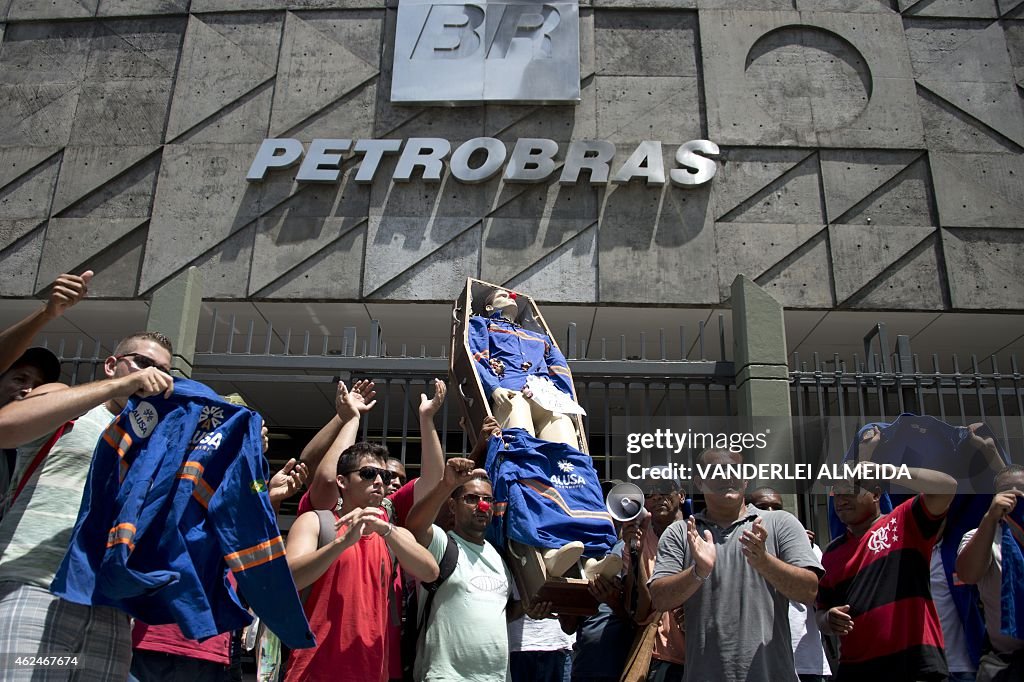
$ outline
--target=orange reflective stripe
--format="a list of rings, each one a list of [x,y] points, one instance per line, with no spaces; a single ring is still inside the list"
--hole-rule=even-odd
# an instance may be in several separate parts
[[[115,422],[110,424],[103,433],[103,438],[109,445],[115,449],[120,457],[124,457],[127,451],[132,446],[132,438]]]
[[[186,461],[180,469],[177,475],[179,479],[192,481],[194,487],[192,495],[204,508],[208,508],[211,499],[214,492],[211,486],[202,479],[204,468],[199,462],[193,461]]]
[[[582,518],[603,519],[612,522],[612,518],[610,514],[606,512],[578,511],[570,508],[556,489],[539,481],[531,479],[523,479],[520,482],[545,497],[555,502],[566,514],[575,518]]]
[[[474,354],[474,356],[473,356],[475,360],[481,360],[479,359],[489,358],[489,350],[485,350]]]
[[[110,529],[108,536],[107,548],[111,548],[118,544],[126,544],[131,552],[135,549],[133,541],[136,533],[136,528],[133,524],[127,523],[123,523],[117,525]]]
[[[548,365],[549,373],[554,373],[561,374],[569,376],[570,372],[568,368],[560,366],[554,365]]]
[[[203,479],[198,479],[195,483],[195,487],[193,491],[193,496],[204,508],[208,508],[211,499],[214,492],[212,488]]]
[[[487,331],[513,335],[526,340],[542,343],[547,347],[548,345],[546,340],[530,335],[524,332],[504,329],[496,326],[489,326]]]
[[[286,553],[283,539],[278,536],[272,539],[245,549],[227,555],[223,558],[233,572],[239,572],[250,569],[281,557]]]

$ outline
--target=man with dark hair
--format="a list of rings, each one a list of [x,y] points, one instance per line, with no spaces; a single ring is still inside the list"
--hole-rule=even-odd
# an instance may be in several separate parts
[[[898,480],[898,484],[919,494],[884,515],[880,513],[881,481],[877,465],[870,459],[882,436],[879,429],[866,429],[859,444],[859,465],[864,474],[860,480],[837,482],[832,489],[835,512],[848,530],[829,544],[821,561],[827,572],[820,585],[817,602],[819,626],[823,632],[840,636],[840,655],[836,681],[862,681],[947,680],[948,673],[940,622],[930,591],[930,567],[932,550],[957,487],[956,479],[938,471],[909,467],[910,480]]]
[[[685,604],[687,678],[711,682],[744,682],[749,679],[796,682],[788,620],[788,600],[812,603],[822,569],[812,553],[803,526],[791,514],[760,510],[744,503],[745,481],[730,478],[727,465],[742,463],[742,456],[725,450],[708,450],[701,454],[700,461],[708,466],[708,479],[696,479],[698,489],[704,494],[707,510],[671,525],[662,535],[649,588],[655,609],[666,612]]]
[[[483,469],[475,469],[472,460],[461,458],[448,459],[442,481],[412,508],[407,519],[407,527],[437,561],[441,562],[449,543],[456,542],[458,558],[453,571],[437,589],[428,615],[422,616],[427,598],[424,588],[420,590],[420,621],[425,631],[420,637],[414,674],[416,681],[471,679],[477,682],[505,682],[509,658],[506,622],[520,615],[507,611],[512,592],[511,575],[495,548],[484,539],[492,517],[494,499],[491,485]],[[454,529],[447,533],[432,523],[443,505],[447,505],[454,519]]]
[[[977,584],[984,608],[985,623],[992,650],[984,655],[978,665],[977,682],[1007,682],[1024,679],[1024,613],[1014,613],[1012,618],[1006,608],[1019,602],[1024,586],[1021,578],[1024,567],[1024,533],[1022,529],[1024,518],[1024,465],[1012,464],[999,471],[995,478],[995,494],[987,512],[977,528],[966,533],[961,542],[956,564],[958,576],[964,583]]]
[[[292,526],[287,539],[287,559],[298,589],[311,588],[304,609],[317,641],[317,648],[293,651],[285,680],[334,680],[343,669],[345,679],[354,682],[385,682],[389,676],[386,632],[389,618],[389,596],[395,561],[415,578],[422,581],[433,581],[438,575],[437,563],[408,531],[389,522],[380,506],[393,474],[386,469],[387,449],[379,445],[361,442],[348,447],[338,459],[336,481],[342,505],[340,510],[332,510],[334,521],[334,539],[320,547],[321,519],[314,510],[301,515]]]
[[[131,655],[129,619],[125,613],[109,607],[78,605],[53,596],[48,590],[70,542],[94,449],[104,431],[132,395],[146,397],[173,392],[170,342],[161,334],[145,332],[125,337],[104,364],[105,379],[72,387],[59,383],[49,383],[33,390],[25,399],[11,402],[0,410],[0,447],[19,447],[19,478],[13,487],[17,495],[8,499],[9,509],[0,526],[0,651],[40,655],[81,654],[83,663],[97,679],[126,679]],[[31,667],[7,669],[5,679],[31,679],[34,673]]]
[[[37,333],[49,322],[62,315],[86,295],[93,272],[87,271],[80,275],[61,274],[51,286],[46,303],[39,309],[17,323],[0,332],[0,408],[13,400],[23,399],[38,386],[58,381],[61,373],[60,363],[57,357],[45,347],[28,347]],[[0,508],[8,490],[16,465],[16,449],[7,449],[0,452]]]

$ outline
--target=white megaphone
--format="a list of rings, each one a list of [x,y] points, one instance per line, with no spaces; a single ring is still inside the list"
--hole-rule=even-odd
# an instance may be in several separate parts
[[[622,523],[630,522],[642,516],[646,511],[644,506],[645,498],[644,493],[637,485],[630,483],[619,483],[609,492],[606,498],[606,509],[615,521]]]

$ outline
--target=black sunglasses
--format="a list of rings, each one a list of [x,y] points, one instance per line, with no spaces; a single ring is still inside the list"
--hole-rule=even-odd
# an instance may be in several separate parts
[[[463,495],[459,498],[465,503],[471,506],[477,506],[482,501],[490,504],[494,504],[494,497],[490,496],[483,496],[476,494],[469,493]]]
[[[372,466],[363,466],[362,468],[344,471],[342,475],[346,475],[357,472],[362,480],[367,481],[374,481],[379,475],[384,485],[388,485],[397,474],[389,470]]]
[[[131,352],[114,356],[116,360],[128,359],[137,369],[142,370],[152,367],[155,367],[166,373],[170,374],[170,368],[162,365],[151,358],[143,354],[135,352]]]

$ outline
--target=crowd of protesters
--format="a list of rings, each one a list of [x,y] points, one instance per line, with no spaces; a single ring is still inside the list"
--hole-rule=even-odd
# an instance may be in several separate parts
[[[914,467],[904,487],[918,493],[886,511],[879,475],[837,483],[832,490],[835,513],[846,529],[822,550],[798,518],[783,508],[783,497],[769,487],[749,490],[744,480],[695,480],[704,507],[696,511],[677,480],[644,481],[644,512],[616,527],[623,570],[613,579],[598,575],[587,586],[598,605],[595,615],[560,615],[558,603],[521,599],[504,548],[491,545],[485,537],[495,511],[492,485],[481,467],[483,444],[501,428],[488,419],[469,457],[445,457],[434,423],[447,391],[438,379],[421,395],[418,414],[423,451],[419,478],[407,479],[404,465],[381,446],[357,441],[362,419],[375,408],[374,384],[366,380],[336,387],[335,414],[301,452],[266,482],[265,492],[276,511],[282,500],[304,491],[283,552],[316,645],[261,657],[263,680],[373,682],[393,680],[554,681],[680,680],[737,682],[816,681],[1024,681],[1024,537],[1017,522],[1024,507],[1024,466],[1009,464],[995,475],[996,494],[978,526],[955,540],[955,581],[976,586],[985,628],[977,634],[954,610],[938,547],[958,481],[938,471]],[[73,387],[60,383],[60,363],[50,351],[30,345],[41,328],[86,296],[92,272],[58,277],[43,308],[0,334],[0,490],[3,495],[0,552],[0,680],[240,680],[238,633],[228,632],[196,643],[175,624],[146,624],[113,607],[80,605],[55,596],[49,590],[71,539],[95,446],[129,399],[173,393],[171,344],[160,332],[139,332],[121,340],[103,365],[105,379]],[[705,465],[742,463],[738,453],[710,449],[699,455]],[[42,657],[81,654],[80,666],[48,667]],[[880,432],[868,429],[858,437],[867,461]],[[261,642],[274,634],[261,628],[250,633]],[[981,448],[995,447],[971,429]]]

